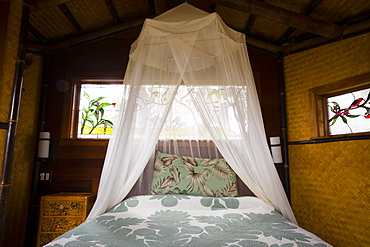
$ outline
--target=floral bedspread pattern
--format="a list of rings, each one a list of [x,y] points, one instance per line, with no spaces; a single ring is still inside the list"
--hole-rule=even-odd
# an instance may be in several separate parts
[[[138,196],[127,199],[106,212],[106,213],[91,220],[62,235],[47,245],[49,247],[76,246],[110,246],[153,246],[157,247],[190,246],[210,246],[214,247],[223,246],[284,247],[322,247],[331,246],[313,234],[291,223],[272,207],[255,197],[240,197],[236,198],[191,196],[187,195],[153,195],[149,196]]]

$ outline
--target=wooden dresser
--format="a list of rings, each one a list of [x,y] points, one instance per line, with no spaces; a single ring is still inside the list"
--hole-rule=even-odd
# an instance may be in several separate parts
[[[58,193],[54,194],[41,196],[39,225],[38,229],[37,246],[42,246],[64,233],[74,228],[84,222],[96,198],[96,194],[86,193]]]

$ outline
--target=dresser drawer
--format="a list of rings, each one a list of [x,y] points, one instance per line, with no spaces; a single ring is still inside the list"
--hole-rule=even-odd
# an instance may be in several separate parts
[[[40,214],[38,231],[37,246],[43,246],[62,234],[76,227],[85,221],[86,218],[91,209],[96,198],[96,194],[86,193],[58,193],[56,194],[42,196],[40,204]]]
[[[84,222],[85,218],[83,217],[42,217],[40,224],[41,224],[40,229],[41,232],[61,232],[63,233],[72,229]]]

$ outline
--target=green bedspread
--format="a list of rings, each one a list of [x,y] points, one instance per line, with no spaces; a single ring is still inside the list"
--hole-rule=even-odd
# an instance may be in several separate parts
[[[125,200],[102,215],[81,225],[57,238],[46,246],[50,247],[73,246],[79,247],[90,246],[154,246],[158,247],[189,246],[208,246],[215,247],[219,246],[288,247],[294,246],[303,247],[313,246],[318,247],[331,246],[313,234],[289,222],[277,210],[255,197],[222,198],[181,195],[149,195],[132,197]]]

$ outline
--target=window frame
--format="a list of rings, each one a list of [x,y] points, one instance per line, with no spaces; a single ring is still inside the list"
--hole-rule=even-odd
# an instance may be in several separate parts
[[[370,132],[352,133],[347,134],[331,135],[329,133],[328,115],[327,98],[363,89],[370,88],[370,72],[365,74],[349,78],[318,87],[309,89],[310,107],[311,135],[311,139],[332,138],[365,135],[370,134]]]

